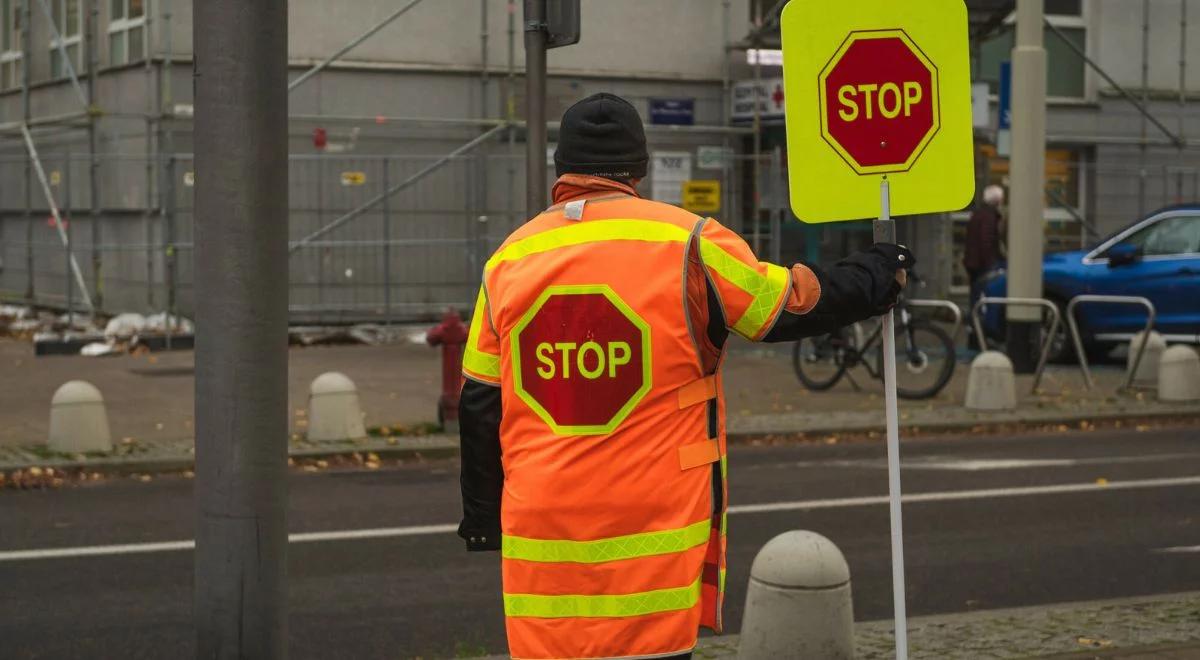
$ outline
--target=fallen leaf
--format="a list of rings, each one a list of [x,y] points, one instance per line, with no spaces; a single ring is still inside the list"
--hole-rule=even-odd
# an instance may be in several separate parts
[[[1104,486],[1108,485],[1109,481],[1105,478],[1097,478],[1094,482],[1098,485]]]

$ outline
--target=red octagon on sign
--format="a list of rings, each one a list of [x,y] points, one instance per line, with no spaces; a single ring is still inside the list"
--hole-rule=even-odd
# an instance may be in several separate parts
[[[902,172],[910,169],[937,132],[940,124],[938,70],[903,30],[872,30],[851,32],[819,75],[822,136],[857,173],[862,174]]]
[[[512,367],[516,394],[527,404],[559,435],[599,435],[612,433],[651,388],[650,327],[606,285],[579,285],[575,286],[553,286],[544,291],[518,323],[511,334]]]

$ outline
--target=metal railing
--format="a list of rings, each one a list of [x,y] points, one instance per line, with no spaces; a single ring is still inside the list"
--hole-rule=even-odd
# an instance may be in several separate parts
[[[1031,390],[1035,395],[1038,391],[1043,374],[1048,360],[1050,347],[1061,323],[1060,313],[1056,305],[1050,300],[1039,298],[1025,298],[991,297],[984,296],[979,299],[972,308],[971,315],[972,322],[982,347],[986,347],[986,340],[979,314],[980,309],[987,304],[995,304],[1001,306],[1016,306],[1041,307],[1049,310],[1052,320],[1050,330],[1043,340]]]
[[[1087,389],[1094,389],[1094,383],[1074,312],[1077,306],[1084,303],[1097,304],[1118,304],[1143,306],[1147,311],[1147,321],[1143,334],[1143,339],[1121,388],[1122,392],[1129,389],[1140,366],[1157,316],[1156,309],[1152,302],[1145,297],[1135,296],[1091,295],[1081,295],[1073,298],[1068,304],[1066,310],[1067,321]]]
[[[963,313],[961,307],[955,303],[949,300],[927,299],[908,299],[905,303],[912,307],[943,309],[947,309],[951,312],[954,322],[951,338],[956,340],[960,333],[964,324]]]

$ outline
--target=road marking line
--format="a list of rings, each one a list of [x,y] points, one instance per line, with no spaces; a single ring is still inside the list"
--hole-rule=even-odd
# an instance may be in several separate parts
[[[902,470],[964,471],[968,472],[1000,470],[1075,467],[1091,465],[1114,465],[1165,462],[1200,458],[1200,452],[1150,455],[1046,459],[941,458],[936,456],[912,458],[902,461]],[[828,467],[886,469],[886,461],[882,459],[841,460],[827,461],[807,461],[791,463],[785,466],[808,467]],[[782,467],[777,464],[768,467]]]
[[[1195,546],[1181,546],[1155,549],[1153,552],[1163,554],[1200,553],[1200,545]]]
[[[916,503],[1005,498],[1038,495],[1192,486],[1200,485],[1200,476],[1123,481],[1100,484],[1092,482],[1084,483],[999,489],[989,489],[906,494],[902,498],[905,503]],[[0,552],[0,562],[138,554],[192,550],[196,546],[193,540],[182,541],[6,551]],[[458,529],[456,524],[433,525],[289,534],[291,544],[436,535],[452,533]],[[867,506],[887,504],[888,496],[872,496],[738,505],[729,507],[728,513],[732,515]],[[1183,552],[1192,550],[1165,549],[1172,552]]]

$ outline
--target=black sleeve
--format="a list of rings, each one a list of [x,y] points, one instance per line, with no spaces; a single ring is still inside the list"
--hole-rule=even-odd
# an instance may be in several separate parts
[[[901,246],[886,244],[876,244],[870,249],[853,254],[827,269],[809,265],[820,283],[821,294],[819,301],[809,313],[800,315],[783,310],[772,329],[762,338],[763,342],[785,342],[829,333],[847,325],[886,313],[895,304],[901,289],[894,276],[899,268],[911,268],[915,261],[911,251]]]
[[[459,407],[461,470],[460,483],[463,506],[463,517],[457,534],[465,540],[469,551],[500,550],[500,505],[504,479],[500,449],[501,389],[468,379],[461,392]]]

